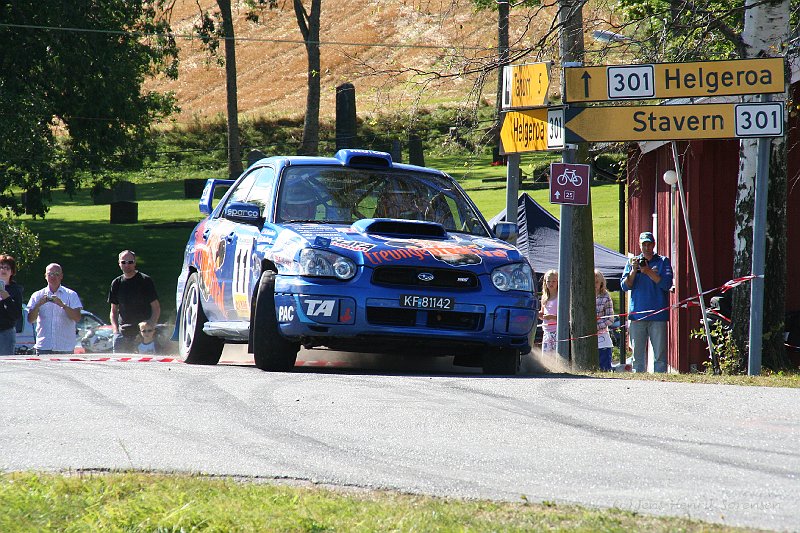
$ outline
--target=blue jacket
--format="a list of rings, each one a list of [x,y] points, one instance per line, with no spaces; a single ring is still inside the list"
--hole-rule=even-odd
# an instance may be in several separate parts
[[[622,291],[631,291],[629,320],[668,321],[669,315],[667,310],[653,314],[653,311],[669,307],[669,291],[673,282],[673,272],[669,258],[654,254],[653,259],[648,262],[650,267],[654,269],[661,277],[661,281],[657,284],[642,272],[638,272],[634,280],[632,288],[628,287],[626,282],[632,268],[630,263],[626,264],[621,280]]]

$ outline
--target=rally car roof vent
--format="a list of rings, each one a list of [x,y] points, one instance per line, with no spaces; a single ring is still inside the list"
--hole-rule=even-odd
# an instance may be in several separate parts
[[[362,219],[353,224],[354,228],[363,233],[411,237],[435,238],[443,239],[447,238],[447,233],[445,229],[441,224],[423,221],[418,221],[394,219]]]
[[[355,149],[342,149],[337,152],[334,157],[348,166],[357,167],[382,168],[392,168],[392,159],[390,153],[369,150]]]

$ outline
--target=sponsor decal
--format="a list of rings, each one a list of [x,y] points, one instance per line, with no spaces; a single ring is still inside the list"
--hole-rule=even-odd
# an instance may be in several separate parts
[[[372,243],[363,242],[357,241],[347,240],[339,238],[340,239],[334,239],[331,241],[331,245],[336,247],[358,252],[365,252],[373,249],[376,245]]]
[[[252,277],[251,259],[254,241],[252,236],[238,238],[234,257],[232,293],[233,297],[234,308],[238,316],[244,318],[249,318],[250,314],[250,281]]]
[[[283,305],[278,307],[278,322],[290,322],[294,320],[295,312],[294,306],[290,305],[286,306]]]
[[[364,256],[370,264],[375,265],[396,261],[413,259],[415,260],[424,261],[431,257],[452,266],[462,266],[480,264],[483,257],[492,257],[508,259],[508,254],[506,250],[486,250],[472,244],[467,245],[451,244],[433,241],[386,241],[393,249],[370,252],[364,252]]]
[[[334,300],[318,300],[306,299],[304,303],[306,304],[307,308],[306,312],[307,316],[312,317],[322,316],[327,317],[332,317],[333,312],[336,301]]]
[[[217,278],[217,272],[213,250],[203,241],[203,234],[208,221],[203,221],[197,228],[195,232],[195,244],[193,256],[193,263],[197,266],[200,276],[202,286],[209,297],[209,300],[214,303],[223,315],[227,317],[227,313],[224,307],[224,284],[221,284]]]
[[[353,314],[354,310],[352,305],[348,304],[343,300],[342,307],[341,305],[339,316],[339,323],[351,323],[354,319]]]
[[[327,248],[330,247],[331,243],[331,239],[326,237],[318,236],[317,236],[314,241],[314,246],[323,248]]]

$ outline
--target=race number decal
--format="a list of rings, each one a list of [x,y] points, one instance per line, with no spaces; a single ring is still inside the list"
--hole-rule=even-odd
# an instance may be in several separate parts
[[[237,241],[234,259],[232,286],[232,291],[234,306],[237,316],[244,318],[249,318],[250,314],[250,296],[251,292],[249,287],[251,276],[251,258],[254,240],[252,237],[239,237]]]

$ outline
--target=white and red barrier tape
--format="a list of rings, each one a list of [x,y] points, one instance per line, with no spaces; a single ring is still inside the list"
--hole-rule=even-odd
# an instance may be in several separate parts
[[[171,363],[183,363],[184,361],[180,359],[171,357],[75,357],[71,356],[55,357],[51,357],[45,356],[0,356],[0,362],[7,361],[35,361],[58,362],[144,362]],[[336,361],[298,360],[295,366],[304,367],[342,367],[348,364],[346,361]],[[238,361],[234,360],[221,360],[219,364],[254,364],[253,360]]]

